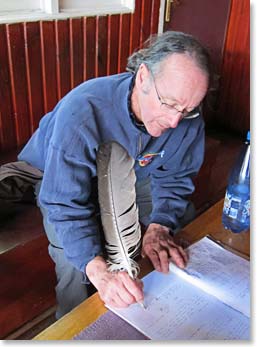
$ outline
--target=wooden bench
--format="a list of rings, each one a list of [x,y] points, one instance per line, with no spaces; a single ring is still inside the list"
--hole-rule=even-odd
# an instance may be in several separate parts
[[[0,212],[0,275],[1,279],[0,294],[0,338],[4,339],[29,322],[33,326],[33,320],[43,315],[56,304],[54,288],[56,284],[54,265],[48,254],[48,241],[45,235],[42,220],[42,216],[37,206],[27,202],[21,203],[14,203],[6,205]],[[17,160],[17,151],[13,151],[1,157],[1,164]]]

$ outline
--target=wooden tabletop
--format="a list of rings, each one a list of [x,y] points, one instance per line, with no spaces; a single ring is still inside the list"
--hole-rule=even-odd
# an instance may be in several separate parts
[[[207,211],[197,218],[183,229],[176,237],[176,240],[186,246],[195,242],[208,234],[214,239],[222,243],[226,248],[230,249],[248,259],[250,255],[250,232],[248,231],[237,234],[223,228],[221,221],[222,210],[223,206],[223,200],[221,200]],[[107,311],[97,292],[74,309],[34,338],[36,340],[69,340],[96,320],[104,313]],[[141,270],[140,277],[142,277],[153,269],[150,263],[147,259],[143,259],[140,263]]]

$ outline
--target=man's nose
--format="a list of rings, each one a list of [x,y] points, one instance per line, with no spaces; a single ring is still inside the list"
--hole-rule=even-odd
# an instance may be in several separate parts
[[[176,115],[174,115],[169,118],[169,126],[172,128],[176,128],[181,119],[181,114],[179,113]]]

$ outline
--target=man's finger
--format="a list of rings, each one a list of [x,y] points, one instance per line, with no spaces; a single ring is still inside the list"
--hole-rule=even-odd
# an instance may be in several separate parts
[[[186,264],[186,261],[185,261],[183,256],[177,248],[173,247],[171,247],[170,249],[169,247],[169,252],[172,262],[176,265],[181,268],[184,268]]]
[[[180,252],[181,255],[183,256],[185,264],[187,263],[189,259],[188,256],[187,252],[180,246],[178,246],[178,248]]]
[[[120,272],[119,275],[123,283],[124,289],[127,292],[126,297],[126,301],[124,296],[124,300],[130,304],[143,300],[143,288],[142,281],[138,280],[135,280],[129,277],[129,275],[125,272]],[[121,296],[121,291],[120,294]],[[128,295],[129,293],[129,297]]]
[[[129,306],[119,295],[117,292],[113,297],[108,300],[105,301],[106,304],[112,306],[110,307],[121,308],[125,308]]]
[[[161,267],[161,272],[166,273],[170,272],[169,271],[169,260],[168,251],[165,249],[161,249],[163,250],[160,250],[158,254],[159,256]]]
[[[161,266],[159,257],[157,253],[155,253],[157,252],[153,250],[149,252],[148,256],[151,261],[153,265],[156,270],[161,272]]]
[[[115,305],[115,307],[127,307],[131,304],[135,302],[135,298],[134,297],[126,288],[122,280],[122,278],[120,278],[119,273],[116,274],[118,281],[111,283],[109,283],[108,288],[108,289],[105,293],[104,297],[104,301],[108,304],[113,305],[111,306]]]
[[[177,249],[183,259],[185,264],[188,262],[188,256],[186,251],[180,246],[176,244],[171,240],[168,240],[168,243],[170,247],[168,248]]]

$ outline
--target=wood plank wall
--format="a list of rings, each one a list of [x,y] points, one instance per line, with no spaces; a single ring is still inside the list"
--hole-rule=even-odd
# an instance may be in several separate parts
[[[59,100],[70,90],[85,80],[99,76],[113,74],[125,71],[127,57],[148,38],[150,34],[157,32],[159,15],[160,0],[136,0],[134,14],[122,14],[49,21],[28,22],[0,25],[0,153],[20,147],[25,144],[37,127],[42,116],[53,108]]]
[[[245,137],[247,132],[250,128],[250,0],[232,0],[232,4],[223,57],[223,62],[222,66],[219,103],[219,109],[217,113],[217,120],[222,126],[231,131],[231,130]]]

